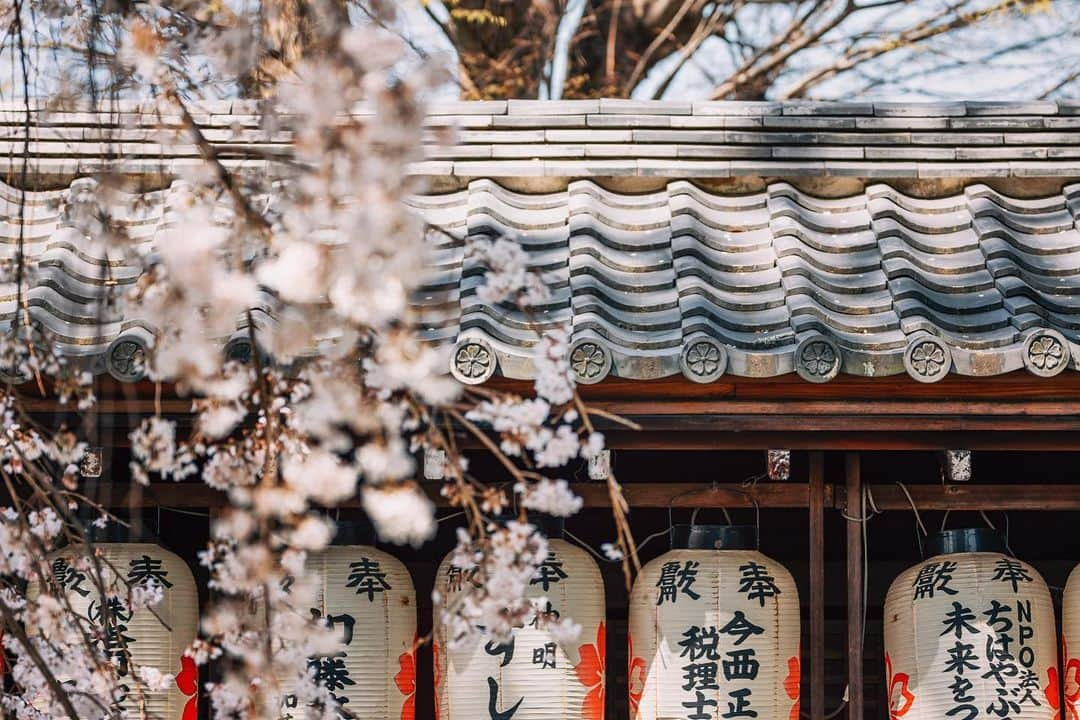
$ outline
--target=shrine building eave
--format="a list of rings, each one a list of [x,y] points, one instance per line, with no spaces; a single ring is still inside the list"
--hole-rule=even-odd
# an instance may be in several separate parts
[[[451,371],[465,383],[532,378],[537,331],[564,326],[570,333],[568,359],[580,382],[677,377],[708,384],[725,375],[763,379],[794,373],[810,382],[827,382],[841,373],[866,377],[906,375],[930,383],[952,375],[983,377],[1024,370],[1045,378],[1079,367],[1080,340],[1080,104],[1067,102],[999,103],[687,103],[590,100],[451,103],[430,108],[423,157],[410,167],[429,187],[409,201],[421,216],[443,232],[431,233],[432,273],[414,295],[413,307],[425,338],[446,347]],[[93,174],[104,169],[127,176],[142,199],[139,215],[117,213],[133,238],[149,252],[167,223],[178,176],[202,160],[178,119],[153,115],[135,104],[100,113],[0,107],[4,132],[1,257],[14,253],[21,230],[25,254],[36,270],[25,301],[62,352],[95,371],[138,380],[137,356],[151,346],[157,329],[109,300],[138,280],[140,270],[99,254],[68,222],[68,209],[79,193],[93,192]],[[199,105],[192,116],[223,162],[232,168],[288,175],[289,118],[266,130],[249,104],[224,102]],[[486,269],[464,253],[469,241],[504,238],[518,242],[553,292],[528,316],[509,304],[485,304],[476,293]],[[245,316],[222,345],[234,357],[250,352]],[[0,288],[0,329],[13,318],[14,294]],[[274,298],[268,293],[255,322],[273,322]],[[161,143],[161,127],[176,122],[171,142]],[[14,188],[25,163],[28,188]],[[30,128],[29,156],[22,155],[26,127]]]

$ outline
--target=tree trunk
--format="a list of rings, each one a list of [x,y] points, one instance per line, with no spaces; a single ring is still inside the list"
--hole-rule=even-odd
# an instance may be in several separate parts
[[[240,80],[241,95],[248,98],[267,98],[274,95],[278,82],[290,75],[300,60],[307,56],[322,51],[328,38],[349,24],[346,0],[325,0],[319,3],[308,0],[263,0],[261,7],[261,34],[260,51],[254,65]]]
[[[686,42],[702,20],[707,0],[605,0],[590,2],[570,44],[568,71],[562,94],[564,98],[628,97],[636,84],[657,63]],[[538,98],[545,71],[552,58],[559,21],[566,9],[566,1],[517,0],[508,3],[495,0],[457,0],[447,3],[452,18],[444,30],[458,52],[468,99]]]

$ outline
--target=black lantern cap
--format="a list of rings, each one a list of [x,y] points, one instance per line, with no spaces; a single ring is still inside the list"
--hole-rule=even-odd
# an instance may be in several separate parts
[[[676,525],[671,528],[671,548],[677,549],[757,550],[757,529],[753,526],[731,525]]]
[[[1006,553],[1006,545],[1003,537],[998,531],[988,528],[962,528],[944,530],[928,538],[926,542],[926,551],[928,556],[961,553],[985,552]]]
[[[527,516],[528,522],[536,527],[543,535],[549,539],[561,539],[564,537],[565,525],[565,519],[542,512],[528,511]]]
[[[359,520],[335,520],[336,531],[330,545],[339,546],[366,545],[375,546],[377,539],[377,535],[374,527],[370,522]]]

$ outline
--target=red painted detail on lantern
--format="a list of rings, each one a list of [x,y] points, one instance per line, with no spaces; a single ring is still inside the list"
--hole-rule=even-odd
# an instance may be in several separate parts
[[[891,659],[887,652],[885,658],[889,692],[889,704],[890,720],[897,720],[909,712],[915,700],[915,696],[909,690],[910,676],[905,673],[893,673]]]
[[[401,720],[415,720],[415,712],[416,668],[415,651],[399,655],[399,663],[400,669],[394,678],[395,683],[400,692],[407,697],[402,705]]]
[[[599,624],[595,646],[587,643],[579,647],[580,660],[575,669],[579,680],[584,686],[590,689],[583,701],[582,710],[582,717],[586,720],[603,720],[605,695],[604,678],[606,655],[606,631],[604,623]]]
[[[800,714],[801,674],[801,661],[799,656],[794,656],[788,659],[788,675],[785,679],[784,684],[785,691],[788,696],[794,703],[789,714],[789,720],[799,720]]]
[[[181,657],[181,671],[176,675],[175,682],[181,693],[190,697],[184,708],[182,715],[182,720],[197,720],[198,669],[194,659],[185,655]]]
[[[1062,655],[1065,663],[1064,670],[1059,678],[1056,668],[1052,667],[1048,670],[1049,682],[1046,692],[1048,701],[1053,709],[1058,709],[1058,695],[1063,692],[1065,703],[1066,720],[1080,720],[1080,658],[1070,658],[1067,643],[1062,641]]]
[[[633,650],[632,636],[628,633],[628,678],[629,700],[632,712],[632,717],[636,716],[644,690],[646,662],[642,657],[635,657]]]
[[[1060,703],[1061,691],[1060,680],[1057,668],[1051,667],[1047,669],[1048,680],[1047,685],[1044,691],[1049,707],[1054,710],[1060,710]],[[1074,711],[1069,710],[1069,720],[1072,720]],[[1060,713],[1056,716],[1060,719]]]

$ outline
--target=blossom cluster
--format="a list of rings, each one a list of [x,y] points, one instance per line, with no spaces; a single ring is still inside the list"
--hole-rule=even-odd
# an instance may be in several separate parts
[[[463,389],[450,376],[447,349],[426,342],[409,302],[430,268],[428,228],[407,205],[408,196],[423,189],[407,168],[422,157],[425,94],[439,78],[437,63],[405,62],[402,41],[383,29],[393,21],[394,3],[371,3],[372,24],[343,26],[313,2],[304,41],[316,49],[289,59],[267,47],[267,32],[283,27],[244,7],[140,4],[88,6],[32,0],[32,11],[72,48],[101,48],[107,36],[116,53],[73,55],[96,65],[65,77],[55,97],[95,98],[105,81],[114,89],[152,88],[145,113],[160,119],[160,144],[197,148],[201,160],[178,168],[179,178],[152,199],[125,191],[121,174],[105,171],[92,183],[74,184],[61,203],[70,242],[141,268],[137,283],[101,301],[153,326],[153,336],[131,361],[156,384],[192,398],[192,423],[181,425],[162,411],[139,419],[131,434],[130,478],[139,485],[200,479],[228,499],[198,560],[209,572],[214,598],[185,654],[200,664],[216,663],[218,680],[204,688],[215,718],[277,718],[286,694],[295,696],[309,717],[336,717],[337,699],[308,668],[307,659],[340,650],[339,638],[311,615],[319,580],[307,561],[333,540],[330,511],[355,496],[383,541],[420,547],[436,533],[435,504],[416,479],[418,454],[436,450],[446,455],[443,497],[464,519],[453,558],[479,580],[457,605],[439,610],[456,638],[483,630],[501,638],[536,616],[524,590],[548,552],[546,539],[530,524],[506,512],[512,505],[565,518],[583,507],[567,481],[541,474],[596,455],[604,445],[573,385],[566,329],[537,331],[535,398]],[[0,608],[6,650],[12,658],[12,691],[0,693],[3,710],[16,718],[146,716],[138,697],[170,687],[170,668],[135,667],[119,682],[118,665],[132,661],[126,648],[106,653],[102,627],[73,612],[67,590],[45,558],[65,543],[78,550],[74,567],[95,597],[124,613],[153,612],[164,590],[152,581],[132,588],[101,562],[87,527],[120,522],[80,492],[78,465],[87,444],[65,428],[35,428],[20,408],[21,388],[31,383],[84,410],[96,403],[88,371],[61,358],[49,333],[27,312],[18,314],[0,349],[7,384],[0,392],[0,475],[19,487],[20,504],[0,514]],[[223,160],[195,120],[199,93],[240,91],[262,95],[260,132],[290,132],[289,155],[263,160],[258,170]],[[480,300],[531,309],[551,299],[544,278],[532,269],[528,252],[512,237],[469,242],[467,255],[486,270]],[[500,485],[470,475],[457,435],[472,432],[504,459],[514,482]],[[21,296],[43,270],[19,255],[0,266],[0,280]],[[120,216],[153,218],[160,224],[152,244],[130,235]],[[558,638],[571,638],[578,628],[569,616],[549,626]],[[34,32],[15,22],[19,38],[31,42]]]

